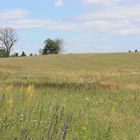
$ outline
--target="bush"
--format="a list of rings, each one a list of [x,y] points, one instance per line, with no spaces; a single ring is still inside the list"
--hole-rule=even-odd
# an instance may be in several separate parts
[[[0,57],[8,57],[8,56],[5,50],[4,49],[0,49]]]
[[[10,56],[12,57],[18,57],[20,55],[17,53],[15,53]]]
[[[33,54],[31,52],[29,56],[33,56]]]
[[[23,51],[21,55],[22,56],[26,56],[25,52]]]

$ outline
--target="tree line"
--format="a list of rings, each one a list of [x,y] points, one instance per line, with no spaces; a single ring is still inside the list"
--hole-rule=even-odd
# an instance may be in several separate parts
[[[18,40],[17,36],[16,31],[14,28],[8,27],[1,27],[0,30],[0,57],[8,57],[12,56],[15,57],[22,56],[26,56],[26,53],[23,51],[20,56],[18,53],[11,54],[13,55],[10,54],[12,49]],[[63,40],[61,39],[49,39],[51,38],[44,40],[44,45],[43,49],[39,49],[39,54],[41,55],[56,54],[60,54],[58,53],[62,52],[63,46]],[[32,52],[29,56],[33,56]],[[34,55],[36,55],[35,53]]]

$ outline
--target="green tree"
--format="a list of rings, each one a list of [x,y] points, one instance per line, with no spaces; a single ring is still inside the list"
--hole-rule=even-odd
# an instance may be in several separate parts
[[[11,57],[18,57],[19,55],[17,51],[16,53],[12,54]]]
[[[24,51],[23,50],[21,56],[26,56],[26,55]]]
[[[31,52],[29,56],[33,56],[33,54]]]
[[[42,49],[42,53],[43,55],[50,54],[57,54],[61,52],[62,51],[63,41],[62,39],[58,39],[52,40],[53,39],[48,39],[44,41],[44,45],[45,44],[43,51]]]
[[[0,57],[7,57],[7,54],[5,50],[1,48],[0,49]]]

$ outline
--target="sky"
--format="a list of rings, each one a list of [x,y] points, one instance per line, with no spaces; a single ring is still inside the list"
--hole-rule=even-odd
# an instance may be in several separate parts
[[[93,53],[116,52],[128,52],[128,50],[134,51],[135,49],[140,50],[140,0],[0,0],[0,27],[9,26],[16,29],[18,40],[17,44],[13,48],[12,52],[19,52],[25,51],[27,54],[32,53],[38,53],[38,50],[44,46],[43,42],[48,38],[54,39],[59,38],[64,40],[64,46],[63,53]]]

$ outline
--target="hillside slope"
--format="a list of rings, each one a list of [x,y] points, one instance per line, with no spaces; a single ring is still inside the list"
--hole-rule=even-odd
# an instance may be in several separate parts
[[[17,79],[21,77],[39,78],[40,79],[45,78],[49,80],[50,81],[57,81],[55,82],[62,81],[81,82],[94,81],[94,82],[98,81],[102,83],[108,83],[114,85],[118,85],[125,84],[125,87],[134,89],[140,87],[140,53],[112,53],[110,54],[75,54],[57,55],[39,56],[33,57],[1,58],[0,61],[0,73],[1,77],[7,77],[7,79],[15,78]]]

